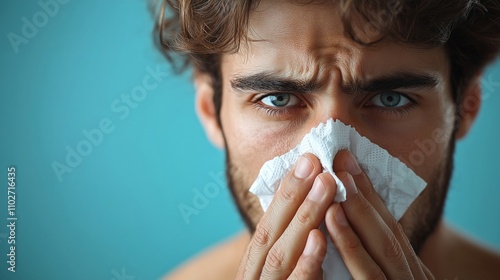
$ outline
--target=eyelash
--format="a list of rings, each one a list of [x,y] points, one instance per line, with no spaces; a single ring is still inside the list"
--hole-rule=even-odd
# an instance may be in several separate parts
[[[262,111],[270,117],[274,117],[278,118],[295,114],[296,112],[306,106],[297,106],[286,108],[277,108],[270,107],[262,103],[261,100],[269,96],[280,94],[281,93],[277,92],[260,96],[253,101],[253,104],[257,110]],[[393,108],[384,108],[376,106],[366,106],[375,110],[376,110],[376,114],[380,117],[394,117],[394,116],[402,118],[408,116],[412,109],[413,109],[418,105],[416,101],[405,94],[398,92],[398,93],[407,98],[410,102],[406,105],[401,107]],[[382,93],[378,93],[372,95],[366,99],[370,100],[377,95]],[[302,99],[295,94],[296,98]]]
[[[418,104],[415,100],[407,95],[400,92],[395,92],[405,97],[410,101],[408,104],[401,107],[393,108],[384,108],[376,106],[368,106],[366,107],[371,108],[376,111],[377,116],[382,117],[398,117],[400,118],[407,117],[411,111],[411,110],[416,108]],[[370,100],[376,96],[383,93],[379,93],[371,95],[369,98],[366,99]]]
[[[269,117],[280,118],[296,115],[297,112],[307,106],[305,105],[296,105],[292,107],[279,108],[277,107],[271,107],[266,105],[261,102],[266,97],[280,94],[284,93],[276,92],[265,94],[266,95],[259,96],[252,101],[253,105],[257,110],[262,111]],[[294,94],[286,93],[292,95],[301,100],[301,104],[305,103],[302,98]]]
[[[402,107],[394,108],[388,109],[390,108],[385,109],[381,108],[375,108],[376,112],[377,115],[381,117],[389,117],[393,116],[400,117],[404,117],[408,116],[411,111],[411,110],[415,108],[417,104],[413,101],[410,98],[410,103]]]

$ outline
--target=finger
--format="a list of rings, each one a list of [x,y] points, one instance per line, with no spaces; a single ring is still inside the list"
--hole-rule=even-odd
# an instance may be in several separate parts
[[[325,222],[328,232],[334,244],[341,256],[353,279],[385,279],[385,275],[379,266],[375,262],[366,250],[358,237],[351,228],[342,208],[340,204],[335,203],[327,210]]]
[[[415,277],[423,277],[425,274],[420,261],[409,241],[400,224],[395,220],[374,188],[372,183],[368,176],[359,166],[355,158],[349,151],[345,150],[338,152],[334,160],[334,171],[337,172],[345,171],[351,174],[355,184],[369,203],[372,205],[393,233],[400,244],[412,272]]]
[[[368,176],[359,166],[356,160],[352,154],[349,151],[343,150],[338,152],[336,156],[335,156],[333,168],[334,168],[334,172],[339,172],[344,171],[349,173],[353,178],[357,188],[361,191],[363,195],[373,206],[385,221],[386,216],[390,216],[392,219],[392,216],[386,207],[384,203],[378,194],[373,187],[372,183]]]
[[[395,235],[376,210],[364,197],[362,193],[357,189],[353,179],[349,173],[345,172],[338,172],[337,175],[342,181],[347,190],[347,198],[345,202],[342,202],[342,206],[348,221],[360,239],[367,251],[381,268],[388,279],[404,279],[411,275],[411,269],[399,242]]]
[[[313,154],[306,154],[299,159],[290,173],[285,178],[279,189],[276,193],[269,208],[265,213],[257,226],[240,265],[238,272],[238,279],[254,279],[260,277],[261,272],[268,253],[271,248],[281,235],[293,218],[297,210],[302,203],[309,192],[316,176],[322,171],[322,167],[318,159]],[[306,238],[301,242],[305,244]]]
[[[324,236],[318,229],[314,229],[309,233],[306,245],[302,254],[299,259],[295,268],[288,279],[297,280],[317,280],[322,279],[322,275],[323,273],[321,267],[324,258],[326,254],[326,241]]]
[[[272,247],[269,252],[265,262],[262,275],[266,276],[271,279],[287,277],[292,271],[296,264],[305,246],[309,234],[313,229],[317,229],[325,217],[326,211],[333,201],[336,191],[336,184],[334,179],[330,173],[322,173],[317,176],[313,184],[313,186],[307,197],[297,211],[289,225],[285,230],[282,235]]]

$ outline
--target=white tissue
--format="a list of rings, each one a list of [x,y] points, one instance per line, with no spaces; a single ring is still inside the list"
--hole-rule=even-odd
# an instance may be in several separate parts
[[[391,155],[385,150],[362,136],[352,127],[346,125],[338,120],[330,119],[314,128],[304,137],[300,144],[285,154],[268,161],[263,165],[257,178],[250,188],[250,192],[258,196],[263,210],[266,211],[286,174],[289,173],[300,156],[306,153],[311,153],[317,156],[321,163],[325,172],[332,174],[337,184],[336,202],[346,201],[346,191],[344,186],[334,173],[332,167],[334,157],[339,150],[349,150],[354,156],[361,167],[367,174],[371,180],[374,187],[395,219],[399,220],[410,205],[425,187],[427,183],[419,177],[401,161]],[[336,249],[323,224],[320,228],[327,238],[327,253],[323,262],[324,279],[352,279],[352,278],[340,255]]]

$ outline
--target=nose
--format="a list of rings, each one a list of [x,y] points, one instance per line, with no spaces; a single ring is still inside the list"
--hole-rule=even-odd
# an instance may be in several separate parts
[[[351,125],[355,127],[362,124],[359,119],[359,113],[354,102],[354,97],[341,91],[340,86],[330,86],[320,96],[313,113],[314,117],[310,119],[312,121],[311,125],[317,125],[329,119],[339,120],[340,121],[347,125]]]
[[[314,109],[314,116],[312,119],[312,125],[322,123],[329,119],[340,120],[345,124],[354,126],[359,123],[356,119],[356,108],[354,102],[354,96],[343,91],[343,85],[350,75],[349,69],[345,69],[336,64],[330,67],[325,72],[323,77],[325,85],[317,99],[317,103]]]
[[[325,97],[325,100],[318,105],[318,113],[317,117],[323,121],[331,118],[335,120],[339,120],[346,124],[352,124],[355,118],[354,118],[352,110],[352,101],[341,93],[336,93]]]

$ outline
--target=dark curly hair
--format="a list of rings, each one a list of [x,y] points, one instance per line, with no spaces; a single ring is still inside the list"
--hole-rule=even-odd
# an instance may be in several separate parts
[[[358,43],[364,45],[370,45],[386,37],[403,43],[427,47],[445,46],[448,54],[451,68],[451,82],[453,98],[458,105],[462,101],[463,91],[470,81],[484,69],[486,65],[494,60],[500,51],[500,0],[338,0],[337,4],[341,12],[345,34]],[[155,2],[159,11],[154,30],[154,38],[159,48],[168,60],[174,64],[176,70],[181,70],[192,64],[198,71],[210,74],[214,91],[214,103],[219,116],[221,104],[222,86],[220,68],[220,54],[235,52],[239,49],[241,43],[246,39],[249,16],[251,12],[258,4],[259,0],[160,0]],[[360,40],[358,32],[367,30],[367,26],[371,30],[375,30],[379,35],[375,41],[367,42]]]

